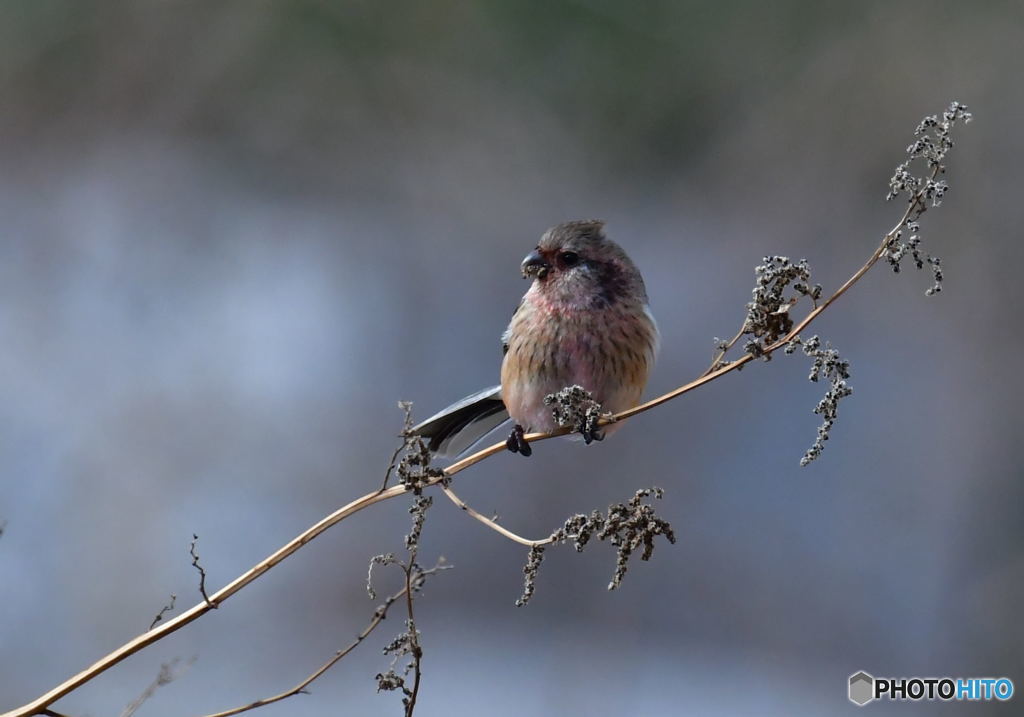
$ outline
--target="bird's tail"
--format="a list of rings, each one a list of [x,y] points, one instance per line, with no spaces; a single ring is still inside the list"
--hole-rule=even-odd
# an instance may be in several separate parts
[[[478,392],[466,397],[412,428],[412,432],[430,440],[428,446],[431,451],[441,455],[456,456],[468,449],[497,427],[510,418],[501,396],[501,389],[499,385]]]

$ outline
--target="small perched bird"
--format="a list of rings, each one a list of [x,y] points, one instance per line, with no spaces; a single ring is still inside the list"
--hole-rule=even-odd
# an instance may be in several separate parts
[[[521,265],[523,276],[532,280],[502,338],[504,353],[500,384],[467,397],[413,428],[413,432],[428,439],[430,451],[458,455],[509,418],[516,422],[508,441],[509,450],[528,456],[533,452],[523,437],[524,432],[555,430],[558,426],[544,398],[574,384],[585,388],[606,412],[616,413],[637,405],[654,364],[659,341],[658,327],[650,312],[644,282],[632,260],[604,233],[604,223],[595,219],[560,224],[546,231],[536,248],[526,256]],[[586,441],[604,438],[602,432],[583,433]],[[609,423],[604,434],[618,427]]]

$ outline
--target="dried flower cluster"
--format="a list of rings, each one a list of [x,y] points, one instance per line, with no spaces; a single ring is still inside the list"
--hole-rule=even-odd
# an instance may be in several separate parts
[[[651,496],[657,499],[663,498],[663,489],[656,488],[638,490],[627,502],[610,505],[606,513],[595,510],[588,515],[578,514],[567,519],[563,526],[552,533],[549,539],[552,543],[564,544],[571,541],[577,552],[582,552],[593,536],[607,541],[617,548],[616,567],[607,589],[613,590],[621,584],[628,567],[629,558],[642,546],[641,560],[648,561],[653,554],[655,537],[662,534],[671,544],[677,542],[670,524],[655,514],[653,506],[642,501]],[[543,557],[544,546],[535,546],[529,551],[527,563],[523,570],[525,577],[523,595],[515,602],[517,606],[525,605],[535,593],[535,583]]]
[[[800,465],[805,466],[820,456],[837,417],[839,401],[852,394],[853,390],[846,382],[850,377],[848,361],[842,359],[837,351],[827,341],[823,349],[819,337],[815,335],[805,341],[798,336],[793,338],[785,347],[785,353],[792,354],[800,345],[805,355],[813,359],[812,367],[807,379],[816,383],[823,377],[830,382],[830,388],[814,409],[814,413],[823,417],[823,421],[818,429],[815,441],[800,460]]]
[[[393,656],[388,670],[375,676],[379,692],[401,690],[403,694],[403,703],[407,715],[411,714],[415,705],[415,695],[419,677],[419,665],[423,652],[420,642],[420,633],[416,627],[414,619],[410,615],[405,622],[405,630],[382,648],[382,653]],[[349,651],[359,644],[376,625],[385,618],[392,605],[404,596],[408,605],[422,589],[428,577],[452,567],[441,558],[433,568],[423,569],[416,565],[406,573],[407,583],[405,589],[386,598],[385,602],[376,609],[372,623],[345,652]],[[370,564],[371,573],[374,564],[399,564],[405,570],[406,566],[391,553],[372,557]],[[415,671],[415,680],[411,689],[406,681],[410,671]],[[403,657],[410,658],[401,666],[401,674],[395,670],[396,664]],[[368,575],[367,589],[372,599],[376,597]]]
[[[406,444],[405,451],[398,464],[396,471],[400,481],[407,489],[412,491],[417,495],[421,494],[424,487],[428,485],[431,479],[439,478],[444,475],[444,470],[430,466],[432,456],[425,441],[418,436],[405,435]]]
[[[412,525],[409,533],[405,537],[405,545],[407,550],[414,554],[419,546],[419,541],[425,520],[426,514],[426,510],[433,504],[433,498],[429,496],[417,495],[409,509],[409,513],[413,516]]]
[[[548,394],[544,399],[544,404],[551,407],[554,420],[559,426],[570,427],[576,432],[581,433],[586,444],[590,444],[594,440],[602,441],[603,435],[596,425],[602,416],[601,405],[593,399],[592,394],[579,385],[574,385],[562,389],[556,393]]]
[[[746,352],[756,357],[771,358],[765,349],[787,334],[793,328],[793,321],[789,314],[790,309],[795,305],[801,296],[808,296],[814,303],[820,298],[822,290],[820,285],[811,285],[811,270],[805,259],[795,263],[785,256],[765,256],[762,264],[755,267],[755,283],[752,293],[752,299],[746,306],[747,313],[741,333],[753,337],[743,346]],[[787,288],[791,288],[796,293],[787,297]]]
[[[533,546],[528,553],[527,561],[523,569],[524,577],[524,587],[522,595],[515,602],[515,606],[520,607],[526,605],[534,595],[535,591],[535,584],[544,555],[545,546],[541,545],[539,546]]]
[[[939,206],[949,188],[945,180],[936,180],[945,171],[942,162],[954,143],[950,133],[957,122],[971,122],[972,116],[965,105],[953,101],[940,117],[935,115],[926,116],[915,130],[915,141],[907,147],[908,159],[897,166],[891,179],[887,201],[904,194],[913,205],[903,225],[892,235],[884,255],[894,272],[899,273],[903,259],[909,254],[917,269],[923,269],[926,264],[932,269],[933,284],[925,293],[931,295],[941,291],[944,278],[940,259],[922,250],[919,217],[930,207]],[[916,164],[925,164],[925,173],[918,177],[910,169]]]
[[[744,346],[744,351],[752,357],[769,360],[779,341],[784,339],[793,331],[795,324],[789,312],[803,297],[808,297],[815,307],[822,294],[822,285],[811,283],[811,271],[806,259],[795,262],[784,256],[765,256],[762,264],[755,267],[755,283],[752,293],[752,299],[746,306],[747,313],[740,333],[732,342],[716,340],[719,353],[710,370],[714,370],[728,364],[721,359],[741,335],[751,336]],[[846,382],[849,377],[849,366],[828,343],[824,350],[817,335],[805,342],[796,335],[785,344],[784,352],[791,355],[801,344],[805,355],[814,359],[809,379],[816,383],[822,375],[831,382],[830,389],[818,404],[814,412],[823,416],[823,423],[819,426],[815,441],[799,462],[804,467],[820,455],[836,419],[839,401],[853,392]]]
[[[412,619],[406,619],[405,624],[406,630],[397,636],[382,649],[383,653],[392,656],[391,664],[386,672],[377,674],[375,678],[378,686],[378,691],[392,691],[400,689],[403,693],[403,704],[408,710],[413,694],[413,689],[406,685],[406,677],[415,667],[422,656],[422,649],[419,642],[420,634]],[[404,657],[408,657],[402,669],[402,673],[398,674],[395,669],[396,663]]]

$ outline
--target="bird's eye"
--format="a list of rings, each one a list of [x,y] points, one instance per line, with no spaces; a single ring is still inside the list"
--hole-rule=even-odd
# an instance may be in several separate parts
[[[559,254],[558,258],[561,264],[566,267],[571,267],[575,265],[579,262],[579,256],[576,252],[567,251]]]

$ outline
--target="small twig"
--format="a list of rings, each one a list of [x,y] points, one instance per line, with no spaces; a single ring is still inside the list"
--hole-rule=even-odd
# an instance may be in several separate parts
[[[725,356],[728,352],[739,340],[745,334],[742,325],[733,338],[723,343],[719,344],[719,349],[708,368],[703,372],[702,377],[708,374],[720,367]]]
[[[399,401],[398,406],[404,411],[403,430],[400,436],[403,440],[395,449],[389,461],[383,480],[381,487],[378,492],[382,492],[386,490],[392,473],[398,465],[398,459],[403,450],[408,449],[410,434],[413,425],[412,416],[412,403],[407,401]]]
[[[409,588],[405,587],[398,592],[387,597],[383,604],[377,608],[370,622],[347,647],[336,652],[331,658],[292,688],[271,697],[260,699],[243,706],[211,714],[205,717],[227,717],[275,703],[299,694],[307,693],[306,688],[325,673],[362,643],[366,638],[385,618],[390,607],[406,593]]]
[[[171,594],[169,603],[163,606],[153,619],[148,630],[152,630],[163,618],[165,614],[173,610],[176,600],[176,594]]]
[[[389,461],[389,464],[384,476],[383,481],[378,493],[383,493],[387,488],[390,477],[397,464],[398,457],[406,445],[404,440],[394,451]]]
[[[500,525],[495,521],[481,514],[466,503],[452,491],[450,487],[442,484],[441,489],[452,502],[472,517],[493,530],[513,541],[527,547],[534,548],[550,544],[555,541],[551,538],[532,540],[524,538]]]
[[[417,563],[420,540],[427,510],[434,503],[431,497],[421,495],[413,483],[409,487],[417,494],[409,511],[413,516],[412,526],[405,540],[408,555],[407,562],[401,565],[405,575],[405,595],[407,614],[408,652],[411,656],[411,661],[414,674],[414,682],[411,690],[405,689],[406,696],[403,702],[405,706],[405,717],[412,717],[414,712],[421,680],[421,663],[423,651],[419,641],[419,633],[416,625],[414,611],[414,596],[422,582],[421,571]],[[411,414],[407,413],[406,424],[411,426]]]
[[[212,602],[206,591],[205,585],[206,573],[204,569],[201,565],[199,556],[196,550],[196,546],[198,541],[198,535],[193,534],[193,539],[190,545],[189,551],[192,558],[192,566],[198,570],[200,577],[199,590],[207,606],[214,609],[219,606]]]

